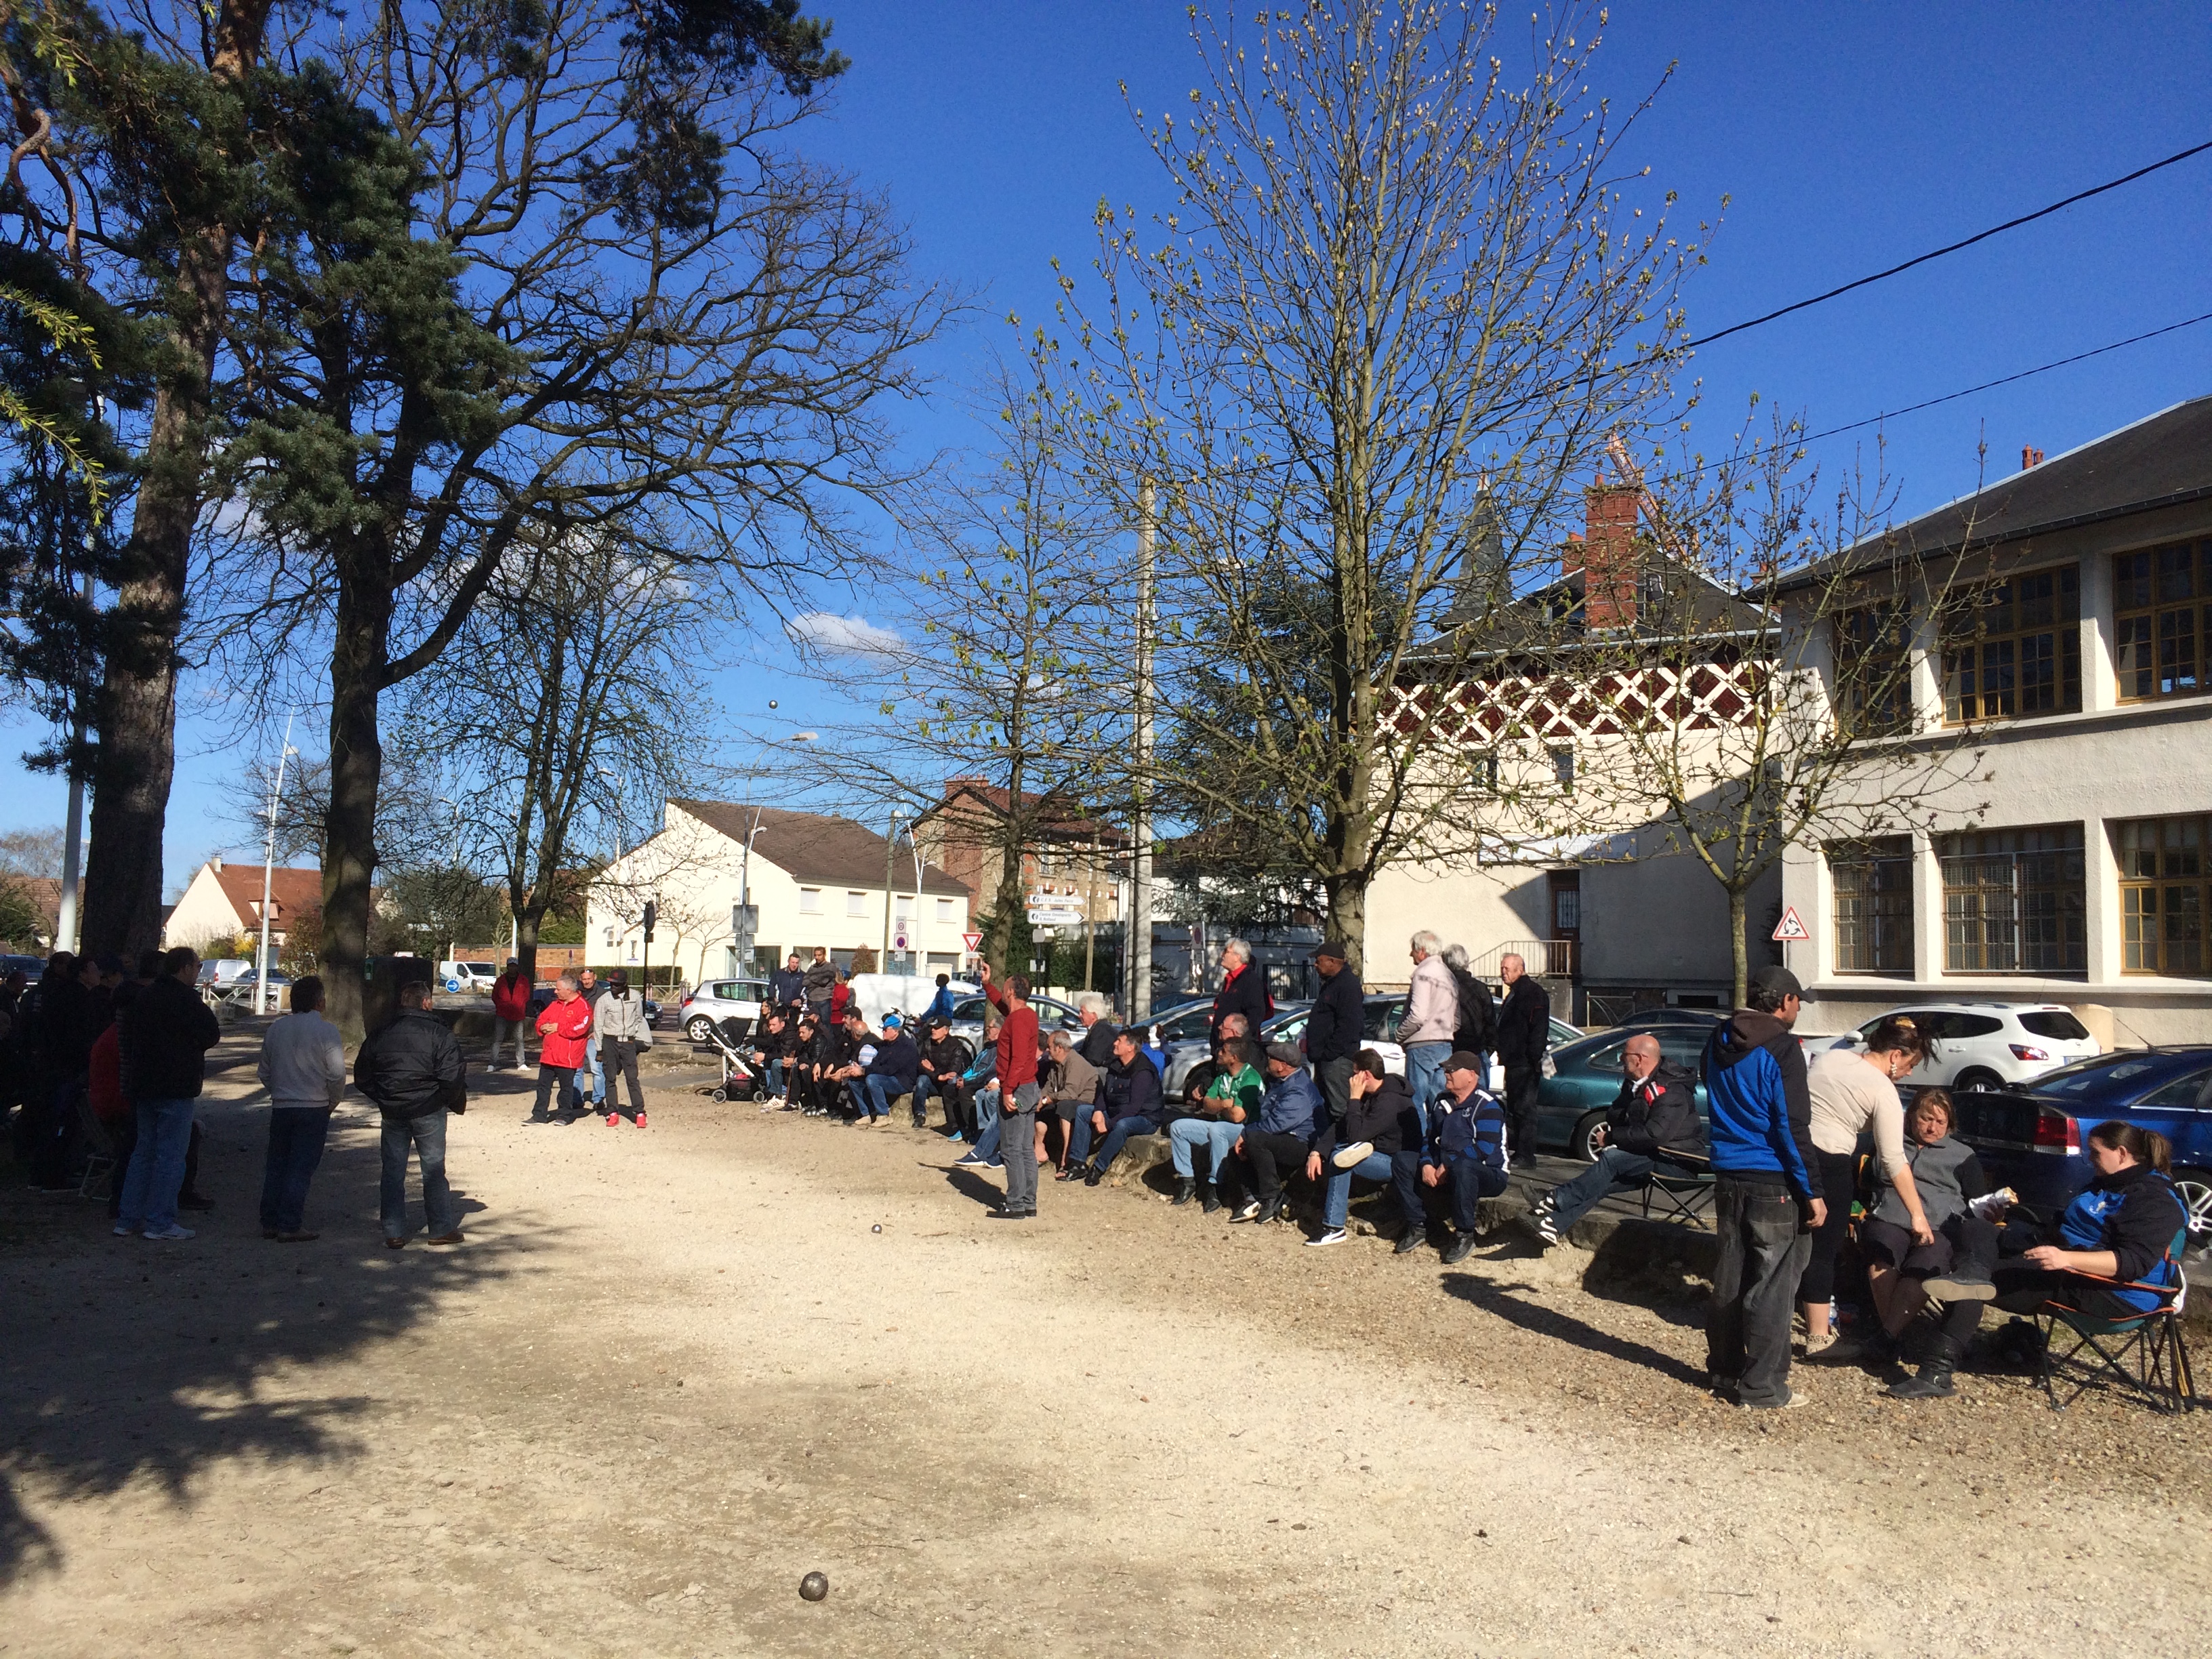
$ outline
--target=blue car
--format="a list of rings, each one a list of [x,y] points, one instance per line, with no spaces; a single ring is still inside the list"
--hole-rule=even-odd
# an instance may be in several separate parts
[[[2172,1145],[2172,1177],[2189,1213],[2189,1249],[2199,1251],[2212,1243],[2212,1045],[2100,1054],[2045,1073],[2021,1090],[1954,1092],[1961,1138],[1975,1147],[1991,1181],[2013,1187],[2025,1204],[2048,1214],[2063,1207],[2094,1174],[2083,1146],[2087,1133],[2103,1121],[2120,1119],[2162,1135]]]

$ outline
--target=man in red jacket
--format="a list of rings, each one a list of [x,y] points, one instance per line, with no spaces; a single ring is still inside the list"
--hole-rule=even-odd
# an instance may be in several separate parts
[[[586,1058],[593,1022],[592,1005],[581,996],[578,975],[564,970],[556,982],[555,1000],[535,1022],[542,1041],[535,1103],[529,1122],[543,1123],[553,1121],[548,1110],[549,1098],[557,1085],[563,1115],[573,1115],[580,1109],[574,1086],[575,1070]]]
[[[524,1033],[527,1021],[532,987],[530,977],[523,973],[519,958],[509,957],[504,971],[495,982],[492,995],[495,1020],[495,1034],[490,1059],[491,1068],[499,1070],[501,1044],[511,1036],[514,1052],[511,1069],[520,1070],[525,1063]]]
[[[1001,986],[993,981],[990,965],[984,962],[979,969],[984,994],[1004,1017],[998,1035],[996,1054],[997,1079],[1001,1093],[1001,1138],[1006,1172],[1006,1198],[996,1215],[1004,1219],[1033,1218],[1036,1212],[1036,1163],[1032,1149],[1035,1139],[1035,1116],[1039,1094],[1039,1024],[1028,1003],[1029,984],[1024,975],[1012,975]]]

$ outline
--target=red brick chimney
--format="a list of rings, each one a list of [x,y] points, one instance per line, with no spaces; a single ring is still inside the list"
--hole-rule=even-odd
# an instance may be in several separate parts
[[[2045,452],[2039,448],[2024,445],[2021,453],[2021,470],[2026,471],[2041,464],[2045,459]]]
[[[1578,569],[1584,570],[1584,611],[1586,626],[1594,629],[1632,628],[1636,623],[1639,569],[1636,538],[1640,510],[1641,488],[1631,483],[1607,483],[1601,468],[1595,483],[1586,490],[1586,535],[1578,541],[1571,538],[1562,561],[1565,574],[1571,576]]]

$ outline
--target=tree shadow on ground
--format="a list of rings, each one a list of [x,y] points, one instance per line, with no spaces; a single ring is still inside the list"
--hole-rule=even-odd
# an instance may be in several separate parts
[[[1704,1370],[1638,1341],[1610,1334],[1565,1313],[1523,1298],[1516,1292],[1534,1292],[1536,1287],[1525,1284],[1498,1285],[1465,1273],[1446,1272],[1442,1281],[1446,1292],[1529,1332],[1627,1364],[1638,1365],[1700,1389],[1707,1382]]]
[[[105,1203],[39,1197],[10,1182],[0,1199],[0,1584],[61,1566],[61,1550],[24,1501],[27,1483],[47,1504],[105,1497],[149,1480],[188,1506],[196,1477],[223,1460],[323,1462],[357,1455],[362,1442],[349,1427],[375,1403],[366,1393],[317,1393],[299,1374],[357,1357],[434,1318],[453,1294],[512,1279],[557,1241],[557,1230],[539,1227],[477,1236],[459,1249],[385,1249],[377,1223],[378,1121],[356,1108],[340,1115],[314,1183],[307,1219],[323,1236],[313,1243],[285,1246],[261,1238],[256,1214],[266,1113],[210,1102],[201,1182],[217,1207],[185,1218],[201,1235],[187,1243],[160,1244],[111,1236]],[[481,1201],[462,1200],[464,1213],[481,1213]]]

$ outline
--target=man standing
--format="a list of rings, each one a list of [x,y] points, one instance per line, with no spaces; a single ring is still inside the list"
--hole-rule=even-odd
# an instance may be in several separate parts
[[[541,1041],[540,1059],[534,1108],[529,1121],[540,1124],[552,1121],[548,1110],[549,1097],[557,1087],[561,1111],[567,1115],[575,1106],[574,1073],[584,1061],[592,1028],[592,1009],[581,997],[579,976],[564,970],[556,981],[555,999],[536,1021]]]
[[[829,961],[826,948],[818,946],[814,949],[812,963],[805,970],[801,982],[801,993],[807,1007],[817,1015],[817,1021],[827,1022],[831,1017],[835,990],[838,981],[836,969]]]
[[[1341,1123],[1350,1105],[1349,1083],[1364,1043],[1364,988],[1358,975],[1348,969],[1346,946],[1331,939],[1316,947],[1311,956],[1322,982],[1320,994],[1308,1016],[1304,1036],[1306,1052],[1325,1097],[1332,1119]]]
[[[1036,1212],[1037,1165],[1033,1152],[1036,1109],[1039,1093],[1039,1023],[1028,1001],[1030,986],[1024,975],[1012,975],[1002,987],[994,982],[988,962],[981,964],[980,975],[985,995],[1003,1016],[997,1039],[996,1067],[1000,1092],[1000,1127],[1006,1177],[1006,1199],[996,1214],[1003,1219],[1033,1218]]]
[[[138,1135],[125,1182],[118,1220],[112,1230],[118,1237],[141,1231],[149,1240],[187,1240],[195,1235],[176,1223],[176,1212],[204,1072],[204,1054],[220,1041],[220,1024],[195,988],[200,961],[191,947],[179,946],[162,957],[164,975],[143,988],[124,1010],[118,1035],[124,1093],[134,1108]]]
[[[510,957],[502,974],[495,980],[492,993],[495,1032],[490,1060],[491,1068],[499,1070],[501,1043],[512,1037],[514,1058],[509,1069],[520,1070],[525,1063],[524,1035],[532,990],[530,978],[523,973],[519,958]]]
[[[1443,943],[1437,933],[1425,929],[1412,937],[1409,949],[1413,963],[1406,1013],[1397,1030],[1397,1040],[1406,1050],[1407,1072],[1416,1108],[1425,1113],[1443,1090],[1443,1064],[1452,1053],[1452,1039],[1457,1025],[1457,994],[1449,970],[1439,954]]]
[[[1213,1003],[1210,1023],[1212,1040],[1217,1047],[1224,1034],[1223,1023],[1231,1015],[1241,1014],[1246,1018],[1248,1030],[1255,1033],[1271,1015],[1273,1003],[1265,984],[1264,975],[1251,965],[1251,948],[1246,941],[1233,937],[1224,944],[1219,958],[1224,978]]]
[[[465,1109],[465,1064],[453,1032],[431,1013],[432,988],[426,982],[410,982],[399,989],[398,1017],[364,1042],[356,1061],[355,1081],[382,1114],[380,1217],[386,1247],[402,1249],[407,1238],[405,1181],[410,1147],[419,1160],[429,1244],[446,1245],[463,1243],[445,1170],[448,1116]]]
[[[1527,974],[1523,957],[1510,952],[1500,959],[1499,973],[1507,992],[1498,1018],[1498,1051],[1504,1070],[1509,1150],[1525,1158],[1534,1156],[1536,1127],[1542,1064],[1548,1048],[1550,1024],[1548,996],[1540,985]]]
[[[769,995],[772,1005],[792,1012],[794,1018],[796,1009],[804,999],[805,981],[799,953],[794,951],[789,954],[783,967],[775,971],[770,977]]]
[[[1685,1068],[1663,1060],[1657,1039],[1648,1032],[1630,1036],[1623,1050],[1624,1085],[1596,1136],[1601,1151],[1594,1165],[1548,1194],[1531,1214],[1536,1231],[1547,1246],[1556,1244],[1589,1210],[1613,1193],[1639,1191],[1664,1161],[1704,1168],[1709,1162],[1707,1136],[1693,1098],[1696,1079]]]
[[[304,1230],[304,1208],[312,1178],[324,1152],[331,1114],[342,1096],[347,1079],[341,1034],[321,1013],[324,988],[320,977],[308,975],[294,982],[289,992],[291,1013],[274,1022],[265,1035],[256,1072],[270,1097],[270,1128],[260,1205],[262,1236],[284,1243],[309,1242],[318,1236]]]
[[[641,1130],[648,1125],[638,1073],[637,1054],[641,1048],[651,1046],[653,1034],[644,1012],[644,997],[632,992],[624,969],[616,969],[592,1012],[593,1059],[605,1085],[601,1099],[605,1109],[607,1127],[619,1127],[622,1116],[615,1091],[617,1083],[626,1082],[634,1123]]]
[[[588,1045],[587,1056],[590,1085],[583,1097],[586,1104],[596,1107],[608,1098],[599,1042],[596,1039],[596,1024],[599,1002],[605,994],[605,988],[600,984],[593,969],[585,966],[579,976],[579,993],[593,1013],[595,1040]]]
[[[1791,1031],[1801,1009],[1802,986],[1788,969],[1770,964],[1753,977],[1746,1007],[1715,1030],[1705,1050],[1704,1070],[1710,1113],[1718,1252],[1708,1326],[1709,1374],[1717,1390],[1735,1386],[1741,1406],[1779,1410],[1807,1402],[1789,1387],[1792,1302],[1810,1251],[1811,1233],[1826,1218],[1817,1159],[1812,1145],[1807,1068],[1801,1045]]]

